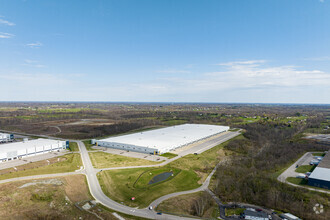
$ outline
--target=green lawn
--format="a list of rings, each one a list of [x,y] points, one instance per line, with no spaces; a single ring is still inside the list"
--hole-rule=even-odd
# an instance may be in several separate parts
[[[150,185],[145,188],[140,188],[134,187],[134,184],[142,173],[152,172],[155,168],[139,168],[103,171],[98,174],[98,177],[102,188],[106,195],[118,202],[122,202],[126,205],[134,207],[140,207],[140,208],[148,206],[152,201],[164,195],[175,192],[193,189],[199,187],[219,161],[225,157],[225,153],[223,147],[226,143],[221,144],[198,155],[187,155],[172,162],[167,165],[159,168],[177,170],[182,170],[179,173],[169,180],[155,185]],[[130,200],[131,197],[136,197],[135,201]],[[234,138],[242,138],[240,135]]]
[[[286,180],[291,183],[298,185],[307,185],[308,181],[307,180],[303,178],[290,177],[289,176]]]
[[[316,156],[325,156],[325,153],[323,152],[319,152],[321,153],[314,153],[311,155]]]
[[[170,159],[175,157],[179,155],[175,154],[167,152],[168,153],[166,153],[159,155],[167,158]]]
[[[143,159],[135,158],[119,155],[102,152],[89,152],[89,155],[93,165],[96,168],[102,168],[119,167],[134,166],[147,165],[151,165],[160,163],[161,162],[156,162]]]
[[[311,165],[302,165],[298,167],[295,171],[296,172],[301,173],[312,172],[315,168],[315,166]]]
[[[136,169],[129,169],[115,170],[103,171],[99,173],[98,178],[102,189],[106,195],[118,202],[123,202],[123,204],[134,207],[140,207],[138,208],[146,207],[154,200],[164,195],[169,194],[173,192],[187,190],[196,188],[200,186],[197,182],[199,179],[196,173],[192,171],[187,170],[183,170],[173,178],[160,184],[151,185],[144,188],[137,188],[133,186],[135,182],[142,173],[152,171],[152,168],[140,168]],[[136,197],[135,201],[131,201],[131,197]]]
[[[239,215],[244,212],[245,208],[226,208],[225,210],[225,214],[226,216]]]
[[[80,168],[82,165],[80,154],[69,154],[59,157],[60,158],[66,158],[66,160],[64,161],[40,167],[29,169],[28,168],[20,171],[14,171],[10,173],[1,174],[0,176],[0,180],[18,177],[27,176],[46,174],[72,172]],[[17,166],[18,170],[21,167],[27,167],[27,165],[20,165],[22,166]],[[29,163],[32,164],[34,163]]]
[[[70,151],[79,151],[79,148],[77,143],[75,142],[71,142],[70,141],[69,146]]]

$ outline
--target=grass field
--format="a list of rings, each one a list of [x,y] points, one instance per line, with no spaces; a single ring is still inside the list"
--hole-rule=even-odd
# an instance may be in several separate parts
[[[156,210],[160,212],[171,213],[178,215],[183,215],[192,216],[196,214],[193,206],[196,199],[197,200],[201,195],[202,197],[202,192],[198,192],[196,193],[188,194],[175,197],[169,199],[164,201],[160,204],[157,206]],[[219,215],[219,210],[217,204],[213,201],[215,200],[211,200],[211,206],[206,209],[204,213],[201,217],[207,219],[216,219]]]
[[[176,154],[167,152],[168,153],[166,153],[159,155],[167,158],[170,159],[175,157],[179,155]]]
[[[41,161],[30,163],[16,167],[17,171],[13,168],[3,169],[5,170],[0,170],[0,180],[18,177],[27,176],[46,174],[59,173],[72,172],[80,168],[82,165],[80,154],[69,154],[56,158],[52,158],[59,161],[48,165],[48,162],[44,161]],[[51,161],[50,159],[47,161]]]
[[[143,159],[134,158],[130,157],[102,152],[89,152],[89,155],[93,165],[96,168],[101,168],[120,167],[131,166],[150,165],[157,164],[160,162],[155,162]]]
[[[239,215],[244,212],[245,208],[226,208],[225,211],[225,215],[228,216]]]
[[[301,173],[312,172],[315,168],[317,166],[309,165],[302,165],[298,167],[295,171],[296,172]]]
[[[143,168],[127,169],[103,171],[99,173],[98,177],[102,188],[106,195],[115,200],[129,206],[142,208],[147,206],[154,200],[166,194],[193,189],[199,187],[219,161],[225,157],[225,153],[223,147],[227,142],[221,144],[198,155],[187,155],[168,164],[168,165],[161,167],[167,169],[177,169],[182,171],[169,180],[143,189],[134,187],[134,184],[138,177],[145,172],[152,172],[153,168]],[[136,197],[135,201],[130,201],[131,197]],[[235,138],[242,138],[239,136]]]
[[[70,151],[79,151],[79,148],[77,143],[75,142],[71,142],[70,141],[69,146]]]
[[[136,188],[133,186],[135,182],[142,173],[147,172],[153,170],[150,168],[139,168],[137,169],[130,169],[116,170],[104,171],[100,172],[98,177],[102,188],[106,195],[118,202],[123,202],[123,204],[134,207],[147,207],[152,201],[161,196],[177,191],[182,191],[199,187],[200,186],[197,182],[199,179],[196,173],[192,172],[194,171],[182,170],[180,173],[170,180],[153,186],[152,185],[145,188]],[[131,197],[136,197],[135,201],[131,201]]]
[[[325,156],[325,153],[323,152],[319,152],[321,153],[314,153],[311,155],[316,156]]]

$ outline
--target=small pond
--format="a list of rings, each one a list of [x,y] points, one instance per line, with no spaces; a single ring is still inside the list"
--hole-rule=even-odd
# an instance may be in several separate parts
[[[157,183],[161,181],[163,181],[170,177],[171,175],[172,177],[173,172],[166,172],[159,174],[155,176],[150,180],[148,184],[150,185],[151,184]]]

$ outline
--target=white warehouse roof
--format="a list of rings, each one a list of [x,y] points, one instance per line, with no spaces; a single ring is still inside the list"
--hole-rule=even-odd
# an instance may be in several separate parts
[[[319,167],[320,166],[316,167],[309,177],[310,178],[321,180],[328,181],[330,181],[330,170],[329,168]]]
[[[0,146],[0,153],[4,152],[13,151],[23,150],[37,147],[41,146],[50,145],[54,145],[58,144],[63,141],[48,139],[43,139],[39,138],[41,139],[35,139],[22,142],[17,142],[2,144]]]
[[[229,130],[228,126],[209,125],[201,124],[185,124],[176,126],[147,131],[126,135],[108,138],[100,140],[99,141],[125,144],[145,147],[158,149],[160,152],[164,153],[174,149],[194,142],[223,132]]]

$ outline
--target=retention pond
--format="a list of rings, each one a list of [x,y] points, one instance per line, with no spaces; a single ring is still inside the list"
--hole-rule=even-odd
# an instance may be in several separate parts
[[[165,172],[160,174],[159,174],[155,176],[150,180],[148,184],[150,185],[151,184],[157,183],[163,181],[167,179],[174,174],[172,173],[174,172]]]

